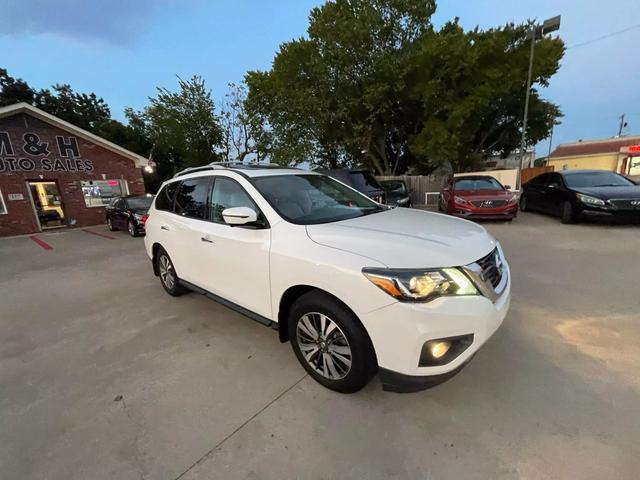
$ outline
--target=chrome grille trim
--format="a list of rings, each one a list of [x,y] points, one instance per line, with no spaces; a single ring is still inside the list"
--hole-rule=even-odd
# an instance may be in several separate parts
[[[640,205],[632,205],[631,202],[639,202],[640,198],[629,198],[625,199],[611,199],[607,201],[617,209],[624,210],[631,210],[631,211],[640,209]]]
[[[505,206],[508,202],[505,200],[474,200],[470,202],[476,207],[481,208],[492,208]]]
[[[472,280],[481,293],[495,303],[504,291],[508,283],[508,270],[502,253],[500,248],[496,247],[492,252],[473,263],[461,267]]]

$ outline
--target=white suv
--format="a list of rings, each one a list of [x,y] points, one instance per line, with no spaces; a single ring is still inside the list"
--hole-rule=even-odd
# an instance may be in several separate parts
[[[377,372],[386,391],[415,391],[440,383],[457,373],[501,324],[510,302],[510,272],[499,243],[482,227],[469,221],[414,209],[385,207],[330,177],[302,170],[258,166],[213,164],[183,171],[163,185],[149,211],[145,241],[146,251],[165,290],[175,296],[190,290],[199,292],[257,321],[278,330],[281,342],[289,340],[300,363],[317,382],[339,392],[355,392],[364,386]]]

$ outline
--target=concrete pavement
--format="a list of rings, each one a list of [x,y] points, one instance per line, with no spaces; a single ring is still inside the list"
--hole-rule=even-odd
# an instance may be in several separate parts
[[[143,252],[142,241],[116,232],[113,240],[73,230],[39,236],[54,248],[47,252],[26,237],[0,240],[0,477],[27,479],[201,479],[364,478],[635,479],[640,468],[640,318],[638,226],[595,224],[562,226],[556,219],[524,213],[512,224],[484,224],[503,244],[514,275],[512,308],[502,327],[459,375],[439,387],[416,394],[402,395],[382,392],[377,379],[356,395],[341,395],[324,389],[306,376],[287,344],[279,344],[276,333],[195,293],[174,299],[163,292]]]

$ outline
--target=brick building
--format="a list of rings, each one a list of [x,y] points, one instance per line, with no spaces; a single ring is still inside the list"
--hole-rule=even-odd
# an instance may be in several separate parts
[[[145,193],[141,169],[148,164],[146,159],[24,102],[0,108],[0,237],[38,232],[44,229],[94,225],[104,223],[105,215],[104,206],[109,203],[112,197],[124,194],[136,195]]]

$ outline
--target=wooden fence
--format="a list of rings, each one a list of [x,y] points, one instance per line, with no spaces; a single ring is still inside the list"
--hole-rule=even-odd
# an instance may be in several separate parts
[[[410,190],[411,201],[413,205],[426,205],[427,193],[430,193],[429,197],[428,204],[433,206],[437,205],[438,194],[450,176],[446,175],[429,175],[427,176],[377,176],[376,179],[381,180],[403,180]]]
[[[521,174],[521,185],[526,183],[533,178],[543,173],[555,171],[553,166],[540,166],[542,167],[523,168]]]

